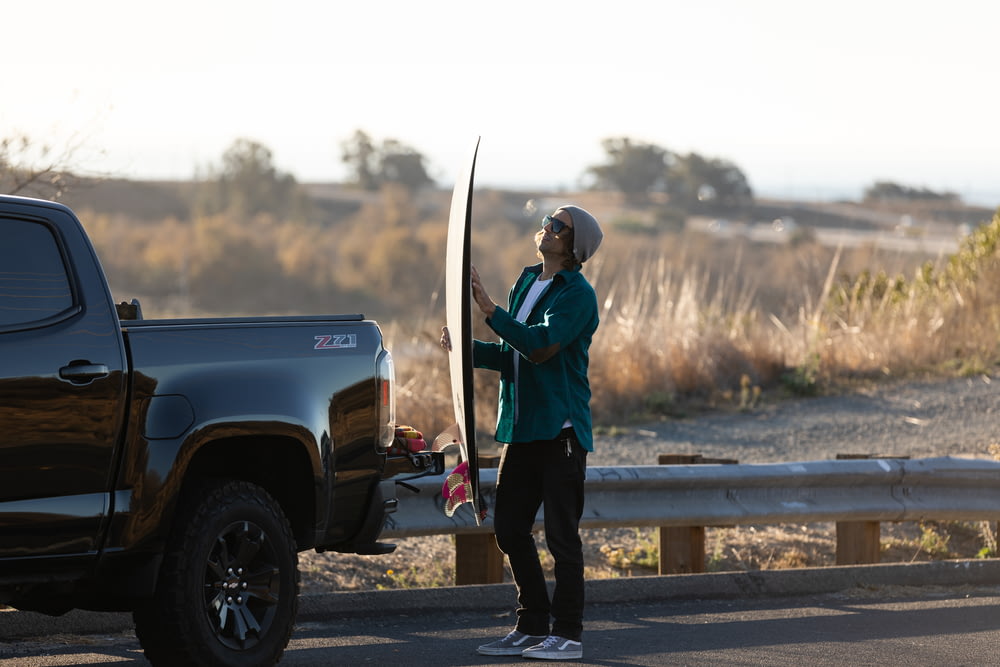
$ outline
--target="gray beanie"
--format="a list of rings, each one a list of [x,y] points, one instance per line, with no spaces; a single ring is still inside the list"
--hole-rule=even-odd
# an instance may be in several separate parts
[[[574,205],[564,205],[556,209],[568,212],[573,222],[574,244],[573,252],[575,257],[581,264],[591,257],[596,252],[602,241],[604,236],[599,224],[595,217],[584,209]]]

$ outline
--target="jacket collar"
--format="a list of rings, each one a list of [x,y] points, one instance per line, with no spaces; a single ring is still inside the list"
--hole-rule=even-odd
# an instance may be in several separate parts
[[[582,267],[578,264],[577,267],[571,270],[563,269],[557,272],[554,276],[561,276],[568,282],[578,279],[582,275],[580,271]],[[524,267],[524,272],[540,275],[543,269],[542,262],[535,265]]]

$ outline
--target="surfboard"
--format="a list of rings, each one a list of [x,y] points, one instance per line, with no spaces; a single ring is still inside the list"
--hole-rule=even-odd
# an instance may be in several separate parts
[[[462,462],[456,472],[462,477],[467,476],[462,500],[471,504],[477,526],[481,524],[487,509],[480,495],[478,455],[476,444],[474,396],[473,385],[473,346],[471,280],[471,249],[470,236],[474,174],[479,142],[477,137],[468,164],[457,176],[452,196],[446,245],[445,291],[446,297],[446,322],[452,342],[449,361],[451,392],[456,423],[435,439],[433,448],[439,450],[454,444],[459,445]],[[445,510],[450,514],[457,508],[451,506]]]

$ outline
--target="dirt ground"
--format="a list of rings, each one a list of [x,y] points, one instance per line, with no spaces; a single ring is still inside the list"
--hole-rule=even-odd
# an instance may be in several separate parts
[[[452,536],[431,536],[399,540],[396,552],[384,556],[302,553],[300,559],[304,593],[420,587],[454,585],[454,540]],[[705,529],[705,571],[741,571],[835,565],[836,559],[836,528],[834,523],[757,525]],[[881,563],[895,563],[960,558],[974,558],[981,554],[997,554],[997,524],[993,522],[884,523],[881,527]],[[658,574],[658,535],[655,528],[643,529],[599,529],[583,531],[587,579],[596,579]],[[546,572],[552,577],[552,560],[545,548],[544,537],[540,533],[536,536]],[[505,580],[511,581],[507,570]]]

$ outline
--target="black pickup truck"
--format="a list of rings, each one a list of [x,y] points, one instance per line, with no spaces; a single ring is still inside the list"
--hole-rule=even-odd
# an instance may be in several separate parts
[[[395,484],[404,478],[443,471],[439,453],[392,456],[395,420],[393,363],[376,323],[360,315],[144,320],[137,303],[115,305],[99,260],[78,218],[65,205],[0,195],[0,605],[57,614],[76,608],[132,612],[145,655],[154,664],[263,665],[277,663],[291,635],[298,602],[298,552],[310,549],[369,554],[388,553],[395,545],[377,542],[386,514],[396,509]]]

